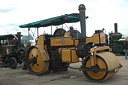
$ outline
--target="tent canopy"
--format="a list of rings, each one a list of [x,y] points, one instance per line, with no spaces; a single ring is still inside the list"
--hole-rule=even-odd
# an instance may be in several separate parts
[[[47,19],[34,22],[22,25],[18,26],[21,28],[30,28],[35,27],[33,28],[37,27],[35,28],[41,27],[45,27],[53,25],[53,26],[60,25],[65,23],[69,23],[78,22],[80,21],[79,14],[77,13],[73,13],[71,14],[67,14],[55,17]]]

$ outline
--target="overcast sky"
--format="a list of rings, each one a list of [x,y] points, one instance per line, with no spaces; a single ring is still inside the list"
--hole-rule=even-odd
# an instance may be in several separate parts
[[[27,34],[27,29],[23,28],[19,28],[19,25],[26,24],[32,22],[41,20],[54,17],[57,16],[64,15],[62,14],[78,13],[78,8],[79,4],[85,4],[87,10],[86,11],[86,15],[90,17],[87,20],[87,35],[90,36],[97,30],[104,28],[106,29],[106,33],[113,31],[114,31],[114,23],[118,23],[118,31],[123,34],[125,35],[128,34],[128,0],[0,0],[0,35],[3,34],[8,34],[15,33],[19,31],[23,33],[21,34]],[[80,30],[80,26],[79,23],[73,23],[71,24],[67,24],[68,26],[71,25],[75,27],[76,29]],[[43,28],[40,28],[40,34],[43,34],[44,30]],[[45,32],[51,32],[49,28],[45,28]]]

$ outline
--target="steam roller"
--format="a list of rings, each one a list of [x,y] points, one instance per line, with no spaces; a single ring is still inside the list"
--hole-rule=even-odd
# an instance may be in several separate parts
[[[81,4],[80,6],[79,4],[79,13],[74,13],[52,18],[45,20],[42,22],[41,21],[37,23],[34,22],[30,24],[26,24],[19,27],[23,28],[28,27],[44,27],[51,25],[58,25],[66,23],[76,22],[80,21],[81,30],[81,34],[78,30],[74,30],[74,28],[72,27],[67,31],[64,29],[60,28],[56,29],[52,36],[52,34],[45,34],[38,36],[38,39],[36,45],[29,48],[28,49],[26,53],[26,57],[24,66],[23,70],[28,69],[30,73],[37,75],[44,74],[48,71],[67,71],[70,66],[71,63],[74,63],[81,62],[80,60],[82,60],[82,65],[78,70],[81,70],[87,79],[91,80],[92,81],[103,81],[115,75],[122,66],[119,62],[116,55],[110,52],[112,50],[107,46],[105,46],[106,42],[105,39],[105,35],[102,30],[96,30],[92,37],[86,37],[86,22],[87,16],[85,16],[85,9],[86,11],[85,5]]]

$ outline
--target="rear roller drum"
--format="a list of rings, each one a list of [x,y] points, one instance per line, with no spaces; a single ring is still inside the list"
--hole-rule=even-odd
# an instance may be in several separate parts
[[[95,68],[92,69],[105,69],[108,71],[83,71],[83,74],[90,80],[98,82],[103,81],[111,77],[117,73],[117,71],[109,72],[118,67],[119,67],[119,63],[118,60],[115,55],[109,52],[105,52],[107,53],[98,53],[98,55],[96,57],[96,64]],[[91,64],[90,57],[89,57],[85,59],[83,63],[83,67],[84,66],[88,68],[91,68]]]
[[[33,46],[29,48],[27,52],[27,59],[29,59],[29,62],[28,69],[30,72],[31,73],[37,75],[43,74],[46,73],[47,69],[48,71],[49,62],[44,60],[46,60],[46,57],[48,57],[47,53],[45,51],[42,46]]]

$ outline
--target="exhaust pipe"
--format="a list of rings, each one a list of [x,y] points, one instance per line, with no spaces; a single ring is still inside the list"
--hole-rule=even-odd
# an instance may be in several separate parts
[[[114,23],[115,34],[116,33],[118,33],[117,23]]]
[[[85,40],[86,36],[86,22],[85,11],[86,9],[84,4],[80,4],[78,9],[79,11],[80,16],[80,20],[81,32],[81,37],[83,40],[83,37],[86,43],[86,38]]]
[[[92,47],[92,43],[85,44],[86,42],[86,20],[85,11],[86,9],[84,4],[80,4],[82,5],[79,5],[79,10],[78,8],[79,11],[80,19],[81,33],[81,38],[79,40],[79,44],[77,46],[77,51],[76,52],[77,56],[83,58],[89,55],[90,53],[90,48]]]
[[[18,42],[18,46],[21,46],[21,32],[17,32]]]

